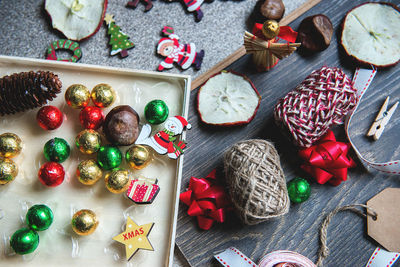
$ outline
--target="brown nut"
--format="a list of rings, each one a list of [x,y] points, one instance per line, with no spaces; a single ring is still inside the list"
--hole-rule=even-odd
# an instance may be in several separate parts
[[[275,20],[279,21],[283,16],[285,11],[285,7],[282,0],[259,0],[256,5],[255,7],[256,21],[262,23],[266,20]]]
[[[306,18],[301,22],[298,31],[297,43],[298,42],[302,43],[302,48],[312,52],[316,52],[325,50],[330,44],[333,32],[333,26],[329,18],[322,14],[318,14]]]
[[[137,113],[134,109],[127,105],[122,105],[114,108],[107,114],[103,127],[103,131],[108,141],[114,144],[119,145],[129,145],[133,144],[136,140],[139,134],[139,117]]]

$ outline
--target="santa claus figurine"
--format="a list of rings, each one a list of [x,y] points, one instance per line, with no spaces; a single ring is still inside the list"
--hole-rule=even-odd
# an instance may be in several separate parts
[[[201,50],[198,54],[196,51],[196,47],[194,43],[186,44],[179,44],[179,38],[174,32],[173,28],[169,26],[165,26],[163,29],[163,34],[169,37],[160,38],[157,48],[157,53],[167,58],[165,58],[159,65],[157,69],[159,71],[172,68],[175,61],[183,69],[187,69],[193,64],[196,70],[200,70],[204,55],[204,50]]]
[[[186,119],[180,116],[175,116],[167,119],[164,125],[165,128],[154,135],[150,137],[151,131],[151,127],[149,124],[145,124],[142,128],[140,133],[135,143],[136,144],[147,145],[153,148],[157,153],[162,154],[166,154],[173,159],[177,159],[183,152],[183,150],[186,146],[185,142],[181,141],[175,143],[176,137],[174,136],[182,134],[184,128],[190,129],[192,125],[188,123]]]

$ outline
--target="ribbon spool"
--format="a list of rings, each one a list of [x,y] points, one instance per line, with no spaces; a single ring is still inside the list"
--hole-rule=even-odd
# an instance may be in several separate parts
[[[278,250],[280,251],[275,251],[270,253],[266,255],[260,260],[259,267],[274,267],[278,266],[287,267],[316,267],[316,266],[311,260],[304,256],[298,253],[290,251],[284,250]]]
[[[215,259],[219,261],[223,266],[228,267],[317,267],[311,260],[304,256],[295,252],[284,250],[275,251],[268,254],[263,257],[257,265],[250,259],[240,251],[233,246],[218,254],[214,255]]]

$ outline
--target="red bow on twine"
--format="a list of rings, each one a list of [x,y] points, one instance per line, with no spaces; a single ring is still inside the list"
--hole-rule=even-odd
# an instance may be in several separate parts
[[[198,224],[201,229],[206,230],[210,229],[214,221],[220,222],[221,223],[225,221],[226,216],[226,212],[230,210],[230,202],[226,193],[225,192],[223,186],[215,185],[216,179],[216,170],[214,170],[205,178],[199,178],[191,177],[188,190],[180,194],[180,200],[184,203],[189,206],[188,213],[189,216],[197,216]]]
[[[337,142],[333,132],[330,129],[316,144],[308,148],[303,149],[299,151],[299,156],[307,162],[300,167],[305,171],[315,178],[319,184],[324,184],[328,181],[335,186],[339,185],[343,181],[347,180],[347,169],[357,166],[355,163],[347,154],[351,146],[347,143]]]

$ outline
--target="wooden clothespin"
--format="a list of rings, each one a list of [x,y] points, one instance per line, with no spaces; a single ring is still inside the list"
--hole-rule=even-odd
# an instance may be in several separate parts
[[[397,107],[399,103],[398,100],[388,111],[387,108],[390,97],[388,95],[372,125],[367,134],[367,136],[373,136],[373,140],[378,140],[382,134],[384,130],[385,126],[386,126]]]

